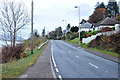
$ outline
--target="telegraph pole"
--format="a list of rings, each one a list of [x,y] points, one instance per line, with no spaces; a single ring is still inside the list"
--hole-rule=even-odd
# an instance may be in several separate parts
[[[33,0],[32,0],[31,13],[31,54],[33,54]]]

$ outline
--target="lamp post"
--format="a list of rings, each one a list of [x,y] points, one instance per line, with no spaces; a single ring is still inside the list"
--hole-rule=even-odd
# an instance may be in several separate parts
[[[66,26],[67,21],[65,20],[61,20],[65,22],[65,28]],[[66,38],[66,31],[65,33],[65,40]],[[67,30],[67,29],[66,28],[66,30]]]
[[[79,9],[79,46],[80,44],[80,7],[78,6],[76,6],[74,7]]]

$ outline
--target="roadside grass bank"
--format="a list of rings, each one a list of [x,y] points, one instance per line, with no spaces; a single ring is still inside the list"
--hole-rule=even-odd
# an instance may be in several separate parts
[[[79,42],[79,38],[76,38],[72,40],[65,40],[68,41],[70,43],[74,44],[78,44]]]
[[[83,47],[84,48],[96,51],[102,53],[113,56],[118,57],[120,58],[119,54],[115,52],[104,50],[96,48],[90,47],[88,47],[88,44],[84,44],[82,43],[79,45],[77,45]],[[72,44],[79,44],[79,38],[76,38],[72,40],[64,40]]]
[[[21,60],[16,61],[3,64],[1,64],[0,65],[2,65],[2,78],[15,78],[19,77],[22,73],[24,73],[27,68],[28,70],[28,67],[32,66],[43,51],[47,45],[48,43],[43,46],[40,50],[36,49],[43,43],[39,44],[39,46],[35,47],[33,51],[34,53],[35,54],[30,54],[30,51],[30,50],[27,51],[28,55],[29,53],[30,55],[28,57],[20,59]]]
[[[120,58],[120,55],[119,57],[118,53],[112,52],[105,50],[95,48],[91,47],[88,47],[88,44],[82,44],[82,43],[78,46],[82,46],[81,47],[89,49],[102,53],[113,56]]]

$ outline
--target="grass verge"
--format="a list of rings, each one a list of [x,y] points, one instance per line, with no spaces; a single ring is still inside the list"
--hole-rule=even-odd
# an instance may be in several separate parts
[[[34,54],[32,54],[27,57],[14,62],[7,63],[3,64],[1,64],[2,66],[2,78],[15,78],[22,74],[22,72],[23,74],[25,70],[29,67],[33,65],[39,56],[43,51],[44,50],[48,43],[47,44],[43,46],[40,50],[37,50],[38,47],[37,46],[34,50]],[[30,54],[30,51],[27,52]]]
[[[119,57],[118,53],[108,51],[95,48],[86,46],[89,44],[80,44],[81,47],[89,49],[102,53],[113,56],[118,57],[120,58],[120,55]]]
[[[112,52],[105,50],[98,49],[96,48],[86,46],[89,44],[82,44],[82,43],[78,46],[82,46],[81,47],[89,49],[102,53],[113,56],[118,57],[120,58],[120,55],[119,57],[118,53]],[[78,44],[79,42],[79,38],[76,38],[72,40],[65,40],[68,41],[70,43],[74,44]]]
[[[67,40],[68,42],[74,44],[78,44],[79,42],[79,38],[76,38],[72,40]]]

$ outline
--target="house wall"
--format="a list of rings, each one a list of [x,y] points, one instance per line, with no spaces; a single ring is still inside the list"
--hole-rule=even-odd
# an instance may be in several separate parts
[[[109,26],[105,25],[107,26],[99,26],[100,28],[109,27],[111,28],[114,27],[116,26]]]
[[[89,31],[89,30],[93,31],[93,29],[91,28],[81,28],[80,31]]]

